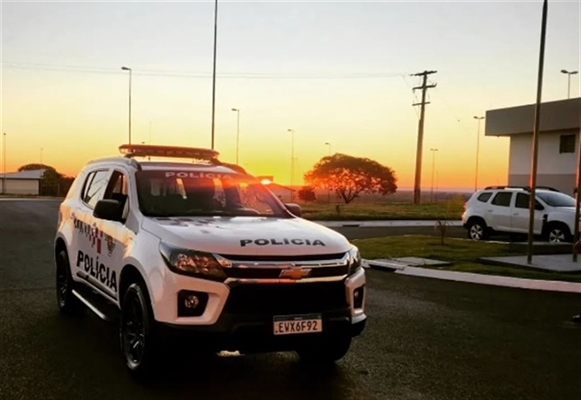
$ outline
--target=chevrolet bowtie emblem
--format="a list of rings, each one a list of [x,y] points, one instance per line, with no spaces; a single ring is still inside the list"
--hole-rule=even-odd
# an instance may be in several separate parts
[[[311,269],[309,268],[288,268],[290,269],[285,269],[280,272],[279,277],[282,278],[292,279],[296,280],[308,277],[311,273]]]

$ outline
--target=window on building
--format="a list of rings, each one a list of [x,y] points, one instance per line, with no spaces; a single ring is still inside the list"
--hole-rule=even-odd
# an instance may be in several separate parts
[[[574,134],[568,134],[566,135],[561,135],[560,138],[560,153],[575,153],[576,135]]]

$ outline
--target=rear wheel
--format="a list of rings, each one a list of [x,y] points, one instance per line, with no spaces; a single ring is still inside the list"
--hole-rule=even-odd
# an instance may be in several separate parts
[[[311,343],[301,348],[296,350],[296,352],[302,360],[308,363],[333,363],[339,360],[345,356],[349,350],[351,343],[352,337],[344,336],[337,337],[326,339],[316,343]]]
[[[85,310],[83,303],[72,293],[73,289],[73,283],[67,251],[63,249],[57,253],[56,262],[56,287],[57,303],[60,311],[64,314],[74,316],[82,315]]]
[[[149,297],[144,284],[140,282],[131,284],[124,293],[121,308],[121,314],[119,330],[120,344],[122,353],[126,366],[132,375],[139,378],[147,377],[153,372],[158,356],[158,343],[155,332],[153,313],[149,301]]]
[[[468,229],[468,238],[475,240],[484,240],[488,238],[488,235],[486,223],[480,219],[473,219],[468,222],[467,231]]]

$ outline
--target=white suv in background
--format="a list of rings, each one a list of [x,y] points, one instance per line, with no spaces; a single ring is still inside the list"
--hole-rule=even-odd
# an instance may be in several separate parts
[[[295,204],[283,204],[265,185],[238,166],[219,161],[215,150],[149,145],[124,145],[119,149],[127,155],[89,162],[78,175],[60,208],[54,247],[58,306],[64,314],[79,314],[89,309],[104,320],[118,321],[120,343],[126,366],[134,374],[140,376],[167,365],[158,359],[165,353],[164,345],[184,335],[186,340],[185,347],[218,351],[233,350],[244,352],[296,351],[304,360],[334,362],[346,354],[353,338],[363,331],[367,317],[365,313],[366,279],[358,249],[338,232],[301,218],[301,208]],[[183,158],[179,162],[147,161],[154,156]]]
[[[529,206],[530,192],[527,187],[503,186],[492,186],[474,193],[464,206],[465,210],[462,217],[463,226],[467,229],[469,238],[476,240],[486,239],[494,234],[527,235],[529,230]],[[570,242],[574,241],[575,198],[548,187],[537,187],[536,192],[536,204],[534,226],[534,234],[542,237],[550,242]]]

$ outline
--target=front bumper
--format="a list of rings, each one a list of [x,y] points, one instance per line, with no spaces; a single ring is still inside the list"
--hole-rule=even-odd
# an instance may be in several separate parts
[[[341,280],[304,283],[276,284],[250,283],[230,283],[224,297],[219,295],[219,307],[212,307],[199,317],[189,318],[185,317],[177,318],[172,321],[158,321],[164,334],[170,335],[172,339],[184,338],[190,343],[215,350],[266,351],[282,351],[295,349],[302,344],[342,336],[354,337],[360,335],[365,328],[367,317],[364,311],[367,294],[365,273],[362,267],[356,274]],[[285,335],[274,335],[274,316],[321,314],[323,328],[322,332]]]
[[[215,324],[208,326],[189,326],[170,324],[161,324],[161,333],[170,341],[192,343],[192,347],[199,347],[206,350],[219,351],[239,351],[247,353],[277,351],[290,351],[295,350],[301,346],[343,336],[352,337],[359,336],[365,328],[367,317],[363,314],[354,319],[351,316],[351,310],[347,308],[322,312],[323,332],[285,335],[273,335],[273,314],[222,314]]]

